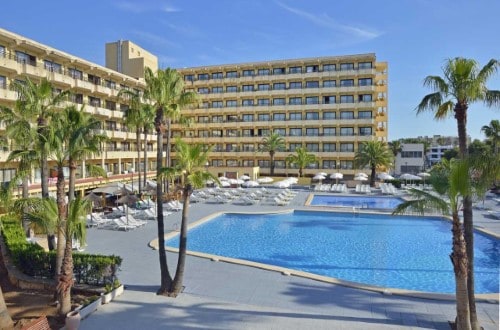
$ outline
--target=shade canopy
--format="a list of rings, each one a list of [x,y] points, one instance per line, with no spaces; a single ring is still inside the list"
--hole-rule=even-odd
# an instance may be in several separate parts
[[[281,188],[287,188],[289,187],[291,183],[285,180],[281,181],[279,181],[274,184],[276,187]]]
[[[93,192],[91,192],[82,198],[85,200],[88,200],[95,203],[99,203],[102,202],[102,197]]]
[[[420,172],[422,173],[419,173],[416,175],[422,178],[429,177],[432,175],[430,173],[424,172]]]
[[[232,185],[227,181],[220,181],[220,186],[225,187],[229,187]]]
[[[114,195],[118,195],[123,194],[124,190],[127,193],[131,193],[133,188],[129,185],[125,184],[121,182],[113,182],[105,185],[104,186],[93,189],[94,194],[95,193],[102,193]]]
[[[363,172],[359,172],[354,175],[356,176],[362,176],[367,177],[369,176],[365,173]]]
[[[361,181],[366,181],[369,179],[365,176],[356,176],[355,175],[354,180]]]
[[[405,173],[400,176],[400,179],[407,180],[421,180],[421,177],[408,173]]]
[[[324,172],[320,172],[316,174],[319,175],[326,177],[327,175],[328,174]]]
[[[313,180],[324,180],[326,177],[322,175],[318,174],[316,174],[313,178]]]
[[[338,172],[336,172],[332,174],[331,173],[330,178],[335,179],[341,179],[343,178],[343,174]]]
[[[118,199],[117,198],[117,203],[126,204],[130,204],[135,203],[140,200],[139,199],[138,197],[134,195],[133,195],[128,194],[124,195]]]
[[[259,183],[256,181],[250,180],[245,182],[241,185],[244,187],[248,187],[247,188],[251,187],[255,187],[259,186]]]
[[[223,176],[222,176],[218,178],[220,182],[221,181],[226,181],[229,179],[227,177]]]
[[[270,183],[274,181],[275,180],[270,177],[261,177],[263,178],[259,178],[257,181],[260,183]]]
[[[378,178],[381,180],[393,180],[394,178],[394,177],[386,173],[382,173],[378,175]]]
[[[247,175],[243,175],[238,179],[242,180],[247,181],[245,180],[250,180],[250,177]]]

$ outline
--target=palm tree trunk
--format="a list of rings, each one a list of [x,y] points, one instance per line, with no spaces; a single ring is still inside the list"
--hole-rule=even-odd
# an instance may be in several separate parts
[[[179,294],[182,289],[182,286],[185,268],[187,245],[187,222],[189,206],[189,197],[191,189],[190,185],[186,184],[183,190],[183,205],[181,225],[180,231],[179,250],[178,260],[177,265],[176,272],[172,286],[172,288],[168,296],[175,297]],[[185,181],[187,180],[185,177]]]
[[[144,138],[144,148],[143,155],[144,163],[143,174],[144,172],[143,179],[143,187],[145,187],[147,182],[147,167],[148,162],[147,151],[147,135],[148,133],[146,128],[145,127],[143,132]]]
[[[480,330],[480,325],[478,321],[475,299],[474,261],[474,245],[473,224],[472,201],[470,196],[465,196],[463,202],[464,232],[468,262],[468,269],[467,286],[470,314],[471,325],[473,330]],[[468,106],[466,102],[458,102],[455,106],[454,110],[457,123],[460,155],[462,159],[468,158],[466,123],[467,125],[467,112]]]
[[[270,167],[270,176],[273,176],[274,174],[274,153],[272,150],[270,153],[270,158],[271,162]]]
[[[66,240],[64,252],[64,256],[60,274],[58,277],[58,283],[57,287],[58,299],[60,303],[59,308],[59,315],[66,315],[71,309],[71,288],[74,282],[73,277],[73,269],[72,246],[72,239],[70,235],[69,230],[66,230]]]
[[[28,188],[29,182],[29,176],[25,175],[22,180],[23,180],[22,185],[23,185],[22,190],[22,198],[26,200],[29,196],[29,186]],[[28,237],[29,234],[29,220],[27,216],[27,211],[26,208],[23,212],[22,221],[23,230]]]
[[[45,129],[46,123],[46,119],[40,116],[37,121],[38,126],[37,130],[39,135],[40,162],[41,178],[41,182],[42,198],[49,198],[48,179],[49,174],[48,163],[48,159],[46,147],[46,144],[44,140],[46,128]]]
[[[375,187],[375,183],[376,169],[375,165],[372,165],[371,168],[370,185],[371,187]]]
[[[137,164],[138,180],[139,189],[138,190],[140,195],[142,191],[141,173],[140,166],[141,162],[140,151],[141,151],[140,144],[141,144],[140,137],[140,131],[139,127],[137,127],[136,132],[136,136],[137,154],[138,164]]]
[[[0,288],[0,329],[13,329],[14,324],[8,312],[1,287]]]
[[[58,277],[61,272],[62,263],[63,263],[65,244],[65,228],[66,214],[65,191],[65,187],[63,168],[62,166],[58,166],[58,176],[56,185],[57,189],[57,194],[58,218],[58,222],[56,227],[57,233],[56,265],[55,274],[55,279],[58,280]]]
[[[456,288],[456,308],[457,312],[456,323],[456,329],[463,329],[467,330],[471,329],[469,303],[468,298],[467,281],[468,263],[465,244],[465,241],[459,218],[458,213],[453,213],[453,225],[452,225],[453,241],[452,251],[450,258],[454,268]]]
[[[171,163],[171,157],[170,153],[171,149],[170,147],[171,141],[171,122],[170,118],[167,118],[167,123],[166,121],[167,127],[167,136],[166,156],[165,167],[170,167]],[[169,193],[169,182],[167,179],[166,184],[166,192]]]
[[[69,180],[68,199],[68,206],[75,197],[75,193],[76,175],[77,164],[76,163],[71,157],[69,160]]]

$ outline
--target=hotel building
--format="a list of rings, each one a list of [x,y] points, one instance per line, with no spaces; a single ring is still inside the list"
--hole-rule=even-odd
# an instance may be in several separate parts
[[[218,174],[267,174],[269,170],[269,154],[259,151],[259,145],[264,137],[274,131],[284,136],[286,149],[276,153],[276,174],[296,174],[297,170],[286,166],[284,159],[298,147],[304,147],[317,156],[318,162],[307,169],[305,174],[313,174],[319,171],[331,172],[338,171],[348,175],[358,171],[353,166],[355,152],[362,142],[372,140],[387,141],[387,62],[377,62],[374,54],[355,55],[246,63],[178,69],[184,78],[186,89],[200,93],[200,102],[197,107],[185,109],[183,115],[192,119],[193,125],[186,127],[174,123],[172,134],[191,142],[207,143],[215,147],[210,155],[209,170]],[[5,30],[0,29],[0,105],[12,107],[17,99],[16,93],[9,88],[12,81],[28,78],[37,81],[46,77],[54,84],[55,92],[68,90],[72,93],[69,100],[59,106],[63,107],[72,104],[80,105],[101,120],[103,131],[110,137],[101,155],[84,161],[79,166],[78,177],[86,178],[85,164],[99,164],[111,175],[138,170],[146,166],[148,170],[155,170],[156,138],[152,133],[147,142],[148,160],[138,163],[134,133],[123,124],[124,114],[129,105],[117,95],[121,88],[140,90],[144,88],[143,70],[145,66],[157,67],[157,60],[155,56],[129,41],[120,41],[106,44],[106,68]],[[18,164],[6,161],[11,146],[5,146],[0,153],[0,182],[9,182]],[[33,170],[32,184],[39,182],[39,170]],[[0,125],[0,137],[5,127]]]

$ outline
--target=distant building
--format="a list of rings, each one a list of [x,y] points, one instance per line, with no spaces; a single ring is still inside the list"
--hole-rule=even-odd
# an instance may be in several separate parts
[[[431,145],[448,146],[458,146],[459,142],[458,140],[458,136],[451,136],[433,135],[432,137],[426,136],[419,136],[416,138],[431,143]],[[467,138],[468,145],[471,141],[471,139],[469,135]]]
[[[424,170],[424,165],[425,161],[424,156],[424,143],[418,143],[412,144],[402,143],[401,146],[402,151],[396,156],[395,161],[395,174],[398,175],[405,173],[416,174]]]
[[[145,68],[148,67],[156,71],[158,67],[158,60],[156,56],[130,41],[124,41],[120,40],[116,42],[107,43],[105,47],[106,51],[106,67],[129,76],[139,79],[144,79]]]
[[[451,145],[435,145],[431,146],[427,154],[427,159],[430,166],[432,166],[440,162],[445,152],[448,150],[454,149],[457,146]]]

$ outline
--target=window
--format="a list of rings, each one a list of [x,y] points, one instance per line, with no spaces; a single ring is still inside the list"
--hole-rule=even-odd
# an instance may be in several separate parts
[[[258,105],[261,106],[269,106],[270,104],[270,100],[268,99],[258,99],[257,102],[258,100]]]
[[[6,53],[6,51],[4,46],[0,45],[0,57],[5,57]]]
[[[89,82],[94,84],[95,85],[100,85],[101,78],[97,76],[89,74],[88,75],[88,80]]]
[[[227,122],[238,122],[239,120],[238,121],[238,116],[236,115],[227,115],[226,118]]]
[[[275,128],[273,131],[273,133],[277,134],[281,136],[285,136],[286,134],[286,129],[284,128]]]
[[[323,120],[331,120],[336,119],[336,113],[334,112],[329,111],[327,112],[323,112]]]
[[[319,128],[306,128],[306,136],[319,136]]]
[[[354,134],[354,128],[352,127],[341,127],[340,130],[340,136],[353,136]]]
[[[372,112],[370,111],[359,111],[358,114],[358,119],[368,119],[372,118]]]
[[[291,112],[293,113],[289,113],[289,120],[302,120],[302,113],[298,112]]]
[[[116,83],[113,81],[109,80],[105,80],[105,86],[111,89],[116,89]]]
[[[360,62],[358,65],[358,69],[371,69],[372,67],[372,62]]]
[[[238,160],[234,159],[228,159],[226,162],[226,166],[231,167],[238,167]]]
[[[292,136],[302,136],[302,129],[300,128],[290,128],[289,131],[289,135]]]
[[[302,147],[302,144],[300,143],[290,143],[289,146],[289,151],[293,152],[297,149]]]
[[[268,114],[258,114],[258,121],[270,121],[270,115]]]
[[[362,136],[368,136],[372,135],[372,128],[370,127],[359,127],[359,135]]]
[[[212,130],[212,136],[215,137],[222,137],[223,135],[223,131],[221,130]]]
[[[264,168],[269,168],[270,166],[270,161],[268,160],[258,160],[258,166]]]
[[[323,103],[326,104],[335,104],[336,102],[336,97],[334,96],[324,96],[323,99]]]
[[[227,100],[226,103],[226,107],[237,107],[237,101],[235,100]]]
[[[254,160],[250,160],[244,159],[242,161],[242,166],[245,167],[253,167],[254,165]],[[251,150],[244,150],[247,151],[254,151],[253,149]]]
[[[34,66],[36,66],[36,57],[20,51],[15,51],[15,54],[16,60],[18,63],[27,64]]]
[[[184,78],[185,81],[194,81],[194,75],[192,74],[188,74],[190,75],[185,75]]]
[[[285,167],[285,163],[286,164],[284,160],[275,160],[274,164],[275,168],[282,169],[286,168]]]
[[[319,120],[319,113],[317,112],[306,112],[306,114],[305,119],[308,120]]]
[[[341,64],[340,65],[340,69],[341,71],[354,70],[354,64],[352,63],[343,63]]]
[[[212,165],[210,166],[217,167],[222,167],[223,165],[223,160],[221,159],[215,159],[213,160],[212,161]]]
[[[336,65],[334,64],[324,64],[323,67],[323,71],[335,71],[336,69]]]
[[[254,70],[243,70],[243,75],[244,77],[253,76],[254,74]]]
[[[318,96],[315,96],[311,97],[306,97],[306,104],[319,104],[319,98]]]
[[[281,67],[283,68],[274,68],[273,70],[273,74],[276,75],[285,74],[285,68]]]
[[[270,69],[258,69],[258,75],[261,76],[266,75],[270,75]]]
[[[226,88],[226,92],[237,92],[237,86],[227,86]]]
[[[343,87],[350,87],[354,86],[354,80],[352,79],[343,79],[345,80],[340,80],[340,86]]]
[[[322,167],[324,169],[335,169],[336,167],[336,161],[334,160],[323,160]],[[325,151],[324,149],[323,151]]]
[[[114,110],[112,111],[116,110],[116,103],[112,101],[106,100],[105,103],[105,108],[109,110]]]
[[[336,143],[323,143],[322,147],[323,152],[335,152],[336,150]]]
[[[336,87],[336,81],[334,80],[324,80],[323,82],[323,86],[324,88],[331,87]]]
[[[370,94],[361,94],[363,95],[359,95],[359,102],[371,102],[372,100],[372,95]]]
[[[221,115],[215,115],[217,116],[212,116],[212,122],[216,123],[217,122],[223,122],[223,116]]]
[[[230,129],[226,130],[226,136],[229,137],[237,137],[238,135],[238,133],[236,129]],[[230,144],[227,144],[226,147],[226,151],[231,151],[227,149],[227,146],[230,146]],[[231,150],[233,150],[232,148]]]
[[[318,152],[319,150],[319,144],[317,143],[306,143],[306,147],[307,151],[312,152]]]
[[[285,113],[274,113],[273,116],[273,121],[285,121]]]
[[[82,104],[83,104],[83,94],[72,94],[70,97],[70,98],[73,103]]]
[[[117,130],[117,126],[115,121],[105,121],[105,124],[106,130],[115,131]]]
[[[252,85],[243,85],[242,87],[242,91],[245,92],[252,91],[254,90],[254,86]]]
[[[222,93],[223,91],[223,87],[221,86],[214,86],[216,87],[212,87],[212,93]]]
[[[273,101],[273,105],[285,105],[285,99],[283,98],[274,98]]]
[[[306,88],[319,88],[319,81],[307,81],[306,84]]]
[[[198,137],[209,137],[209,131],[207,130],[202,130],[198,131]]]
[[[265,91],[270,90],[270,85],[268,84],[259,84],[258,86],[258,90],[261,91]]]
[[[340,114],[340,119],[354,119],[354,112],[350,111],[341,111]]]
[[[341,95],[340,99],[340,103],[354,103],[354,96],[352,95]]]
[[[372,79],[370,78],[362,78],[358,79],[358,85],[361,86],[371,86],[372,84]]]
[[[5,89],[6,89],[7,81],[5,76],[0,76],[0,88]]]
[[[253,106],[254,104],[254,100],[252,99],[243,99],[242,104],[244,106]]]
[[[285,90],[286,88],[286,87],[285,83],[274,83],[273,86],[273,90]]]
[[[245,122],[253,122],[254,120],[254,115],[252,114],[243,114],[242,117],[242,121]]]
[[[212,73],[212,79],[223,79],[223,73],[221,72],[214,72],[216,73]]]
[[[209,74],[207,73],[205,74],[198,74],[198,80],[209,80]]]
[[[101,100],[99,98],[95,98],[95,97],[90,96],[89,95],[88,100],[90,106],[99,107],[101,106]]]
[[[198,88],[198,93],[201,94],[207,94],[209,93],[209,89],[207,88]]]
[[[302,67],[298,66],[294,66],[296,67],[290,67],[289,69],[289,73],[292,74],[301,73],[302,71]]]
[[[201,108],[208,109],[209,107],[209,102],[205,101],[203,102],[202,103]]]
[[[311,66],[306,66],[306,72],[309,73],[315,72],[319,72],[319,66],[317,65],[309,65]]]
[[[340,163],[340,168],[343,169],[353,169],[353,161],[349,160],[341,160]]]
[[[302,88],[302,82],[290,82],[289,85],[289,89],[298,89]]]
[[[422,152],[420,151],[402,151],[401,154],[401,158],[422,158]]]
[[[252,129],[243,129],[242,132],[242,136],[247,137],[254,136],[254,130]]]
[[[291,97],[293,98],[289,98],[289,104],[292,105],[298,105],[302,104],[302,98],[300,97]]]
[[[335,136],[336,134],[336,128],[334,127],[324,127],[323,130],[323,135],[326,136]]]
[[[198,116],[198,123],[208,123],[209,121],[209,117],[207,116]]]
[[[52,61],[46,60],[44,60],[44,66],[45,70],[52,72],[62,73],[62,68],[61,64]]]
[[[223,106],[223,102],[221,101],[212,101],[211,106],[213,108],[222,108]]]
[[[69,76],[73,77],[72,78],[81,80],[83,79],[83,75],[82,71],[73,68],[69,68]]]
[[[354,144],[352,143],[341,143],[340,146],[340,152],[353,152],[354,150]]]
[[[257,135],[260,136],[269,136],[270,134],[270,130],[268,129],[258,129]]]
[[[226,74],[226,78],[237,78],[238,76],[237,71],[228,71]]]

